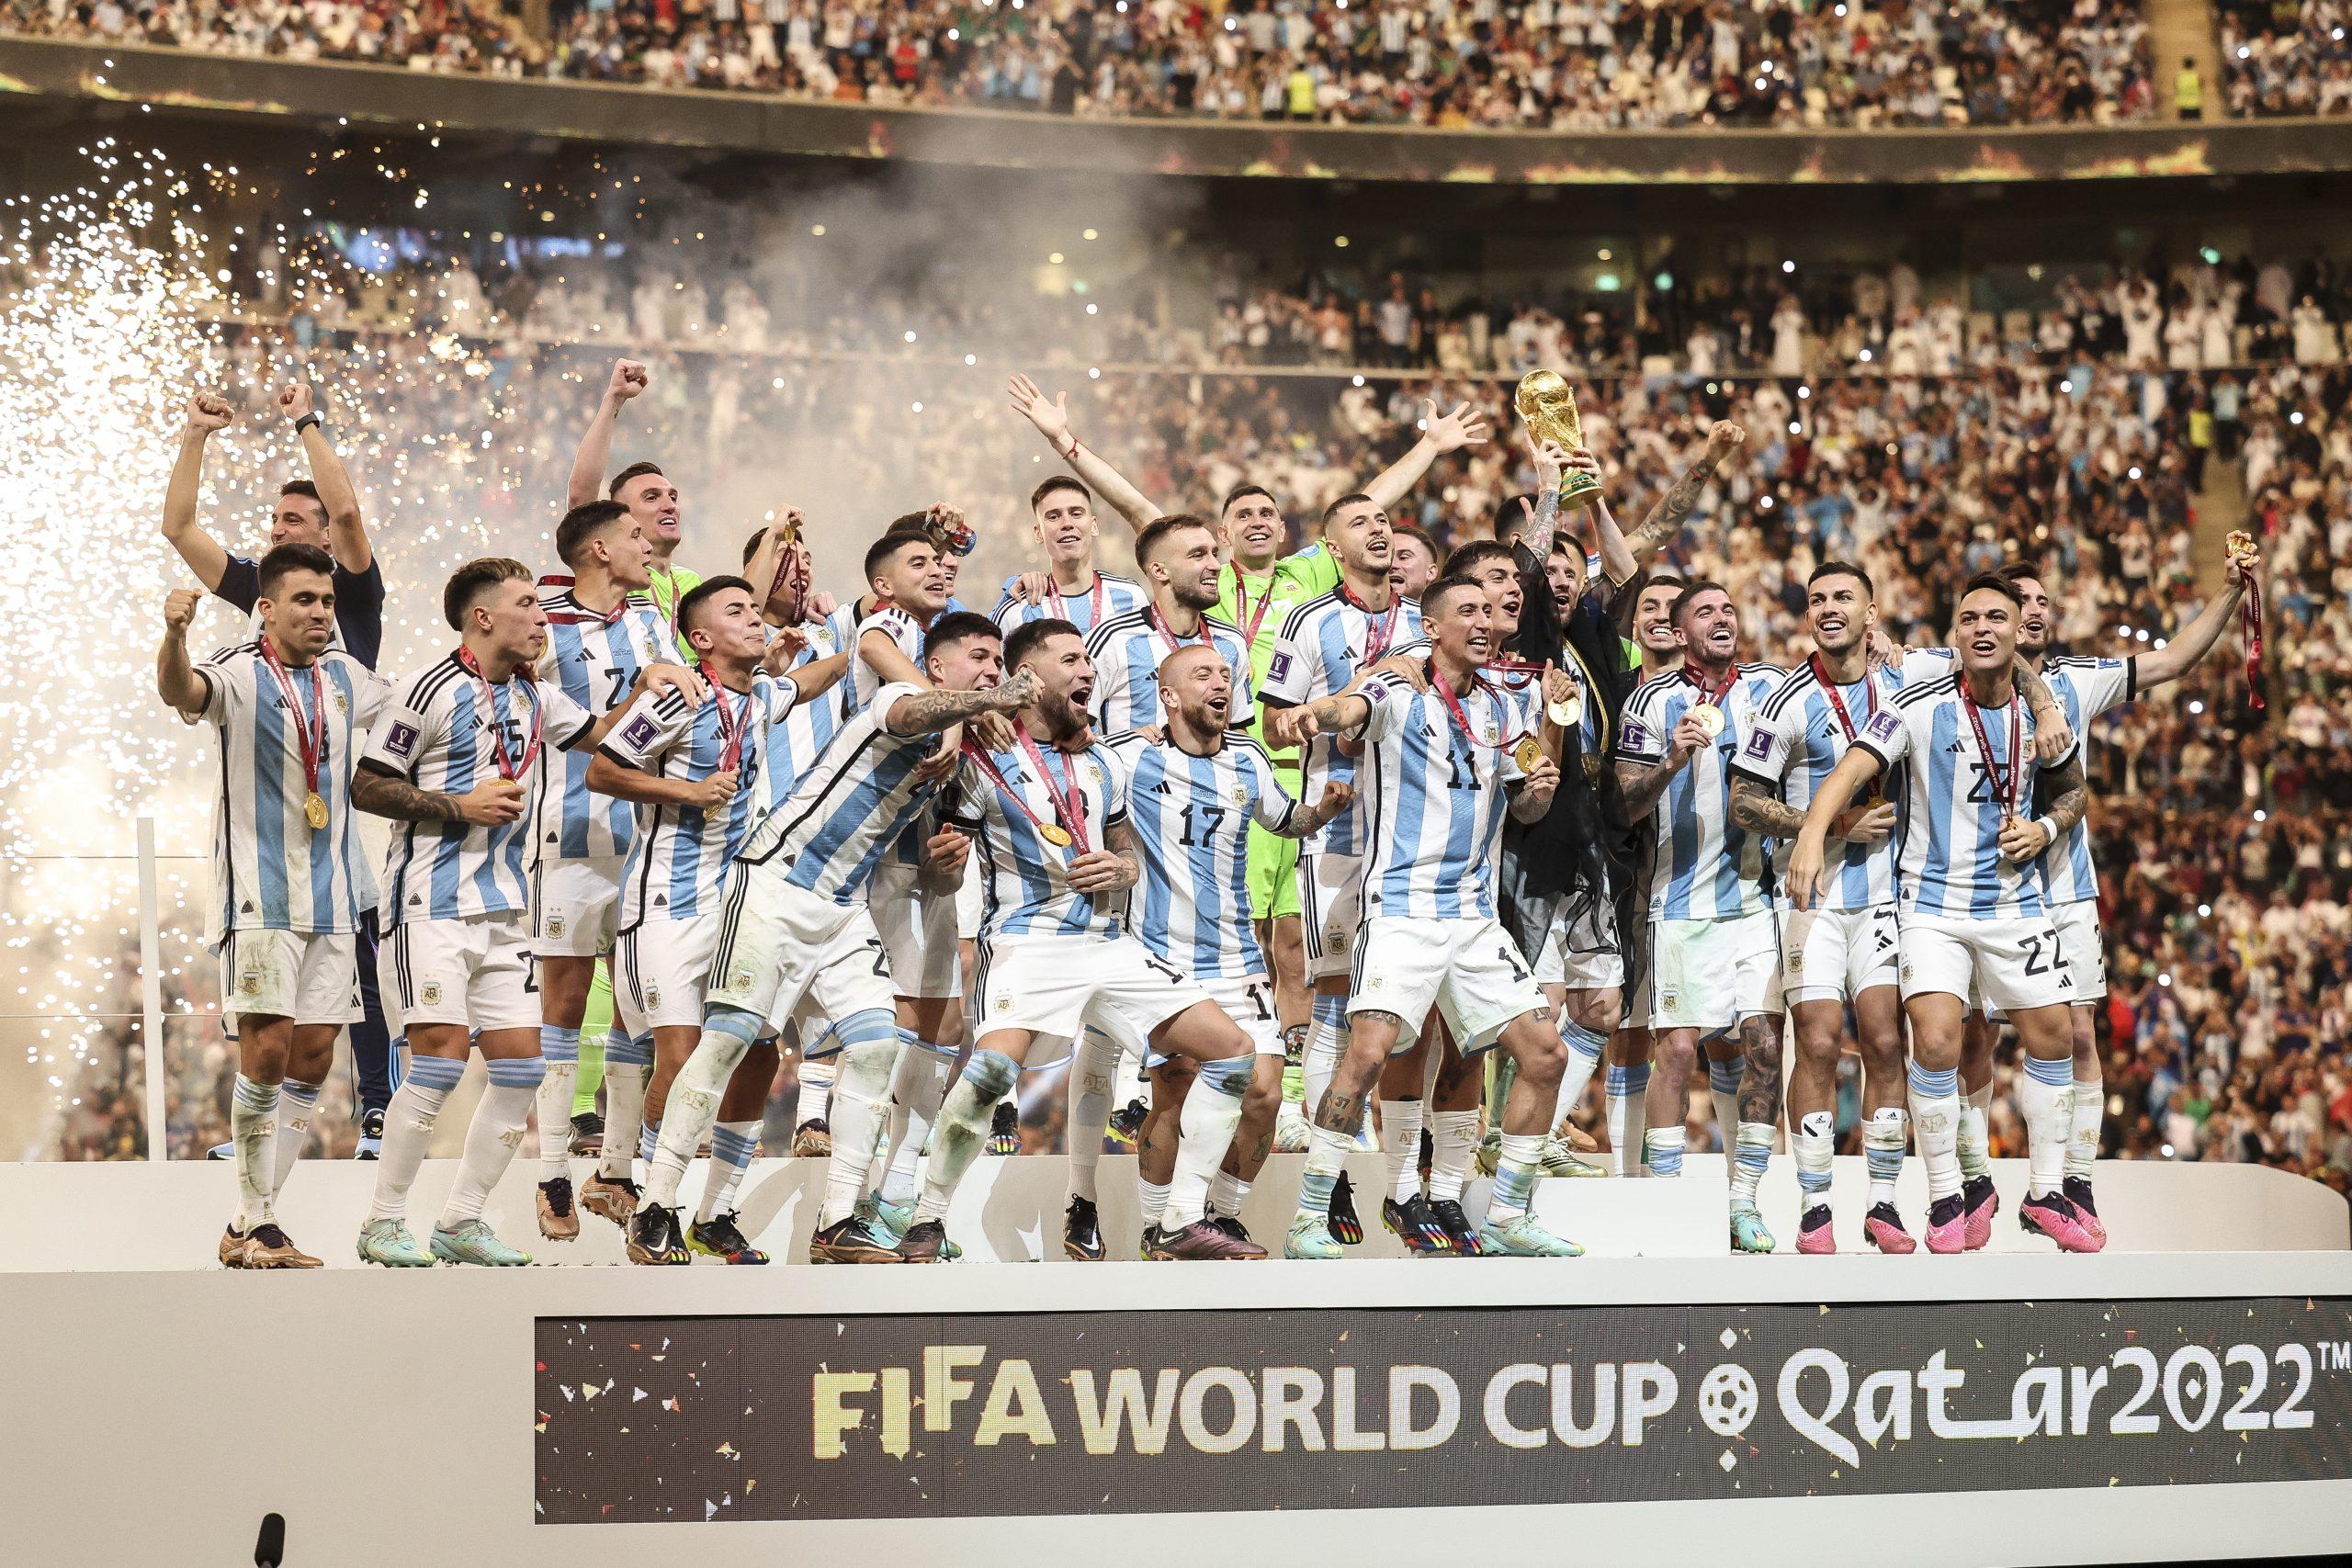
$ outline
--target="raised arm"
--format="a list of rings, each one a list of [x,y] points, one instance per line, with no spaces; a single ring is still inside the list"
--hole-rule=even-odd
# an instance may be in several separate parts
[[[1080,479],[1138,531],[1163,514],[1161,510],[1102,457],[1081,445],[1069,428],[1066,392],[1049,400],[1026,375],[1014,374],[1007,389],[1013,409],[1028,420]]]
[[[1023,669],[996,687],[975,690],[924,690],[898,698],[885,717],[885,728],[894,736],[910,737],[936,732],[983,714],[1017,712],[1038,695],[1042,685],[1033,670]]]
[[[2212,596],[2197,617],[2179,635],[2168,640],[2164,647],[2135,657],[2132,667],[2132,685],[2138,692],[2179,679],[2210,652],[2245,595],[2247,581],[2245,574],[2232,570],[2222,592]],[[2250,570],[2258,566],[2258,555],[2250,558]]]
[[[1490,438],[1485,415],[1465,400],[1441,416],[1433,400],[1424,400],[1423,433],[1411,448],[1365,485],[1363,491],[1385,512],[1394,514],[1397,506],[1419,484],[1438,457],[1464,446],[1484,445]]]
[[[232,423],[232,412],[225,400],[201,390],[191,397],[175,463],[169,479],[162,520],[162,534],[209,592],[217,590],[228,567],[229,552],[197,522],[204,447],[210,435]]]
[[[857,656],[874,671],[880,682],[886,683],[901,682],[929,688],[931,682],[888,634],[877,628],[870,628],[858,637]]]
[[[1664,497],[1655,503],[1633,534],[1623,540],[1634,570],[1637,570],[1657,550],[1680,531],[1697,504],[1705,487],[1722,463],[1745,444],[1746,429],[1733,421],[1719,421],[1710,427],[1704,448],[1699,457],[1684,469]]]
[[[644,365],[624,357],[616,361],[607,385],[575,456],[567,488],[567,507],[576,507],[599,498],[609,467],[616,418],[620,407],[644,390],[649,381]]]
[[[311,390],[306,379],[291,383],[278,394],[278,408],[295,423],[320,502],[326,512],[331,555],[339,566],[353,575],[364,574],[372,563],[372,551],[354,484],[346,468],[325,434],[322,420],[315,413]]]
[[[186,717],[194,718],[204,710],[209,694],[205,681],[194,669],[186,646],[187,631],[202,596],[194,590],[173,590],[167,596],[164,613],[164,630],[157,655],[157,693],[164,702]]]

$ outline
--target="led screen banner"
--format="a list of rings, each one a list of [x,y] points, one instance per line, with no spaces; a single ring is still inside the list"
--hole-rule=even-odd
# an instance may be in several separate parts
[[[1570,1308],[1331,1309],[537,1320],[536,1335],[537,1506],[545,1523],[943,1517],[1682,1500],[2342,1479],[2352,1474],[2352,1299],[2268,1299]]]

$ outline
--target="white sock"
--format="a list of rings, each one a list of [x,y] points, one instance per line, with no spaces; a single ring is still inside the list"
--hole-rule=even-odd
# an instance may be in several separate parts
[[[1243,1093],[1250,1082],[1255,1061],[1254,1053],[1227,1060],[1204,1064],[1181,1109],[1176,1162],[1158,1223],[1171,1232],[1204,1219],[1211,1179],[1230,1148],[1241,1113]]]
[[[756,1151],[763,1122],[756,1119],[718,1122],[712,1134],[712,1163],[696,1212],[696,1223],[707,1223],[718,1214],[735,1213],[734,1197]]]
[[[799,1075],[799,1093],[795,1114],[795,1127],[815,1121],[830,1121],[829,1112],[837,1080],[838,1055],[817,1060],[803,1059]]]
[[[880,1191],[885,1200],[901,1208],[913,1201],[919,1193],[922,1157],[948,1088],[953,1055],[930,1049],[902,1031],[905,1046],[894,1074],[893,1099],[907,1114],[902,1127],[894,1127],[894,1139]]]
[[[2098,1156],[2105,1107],[2103,1077],[2086,1078],[2075,1078],[2071,1135],[2065,1158],[2064,1176],[2089,1180]]]
[[[541,1026],[541,1055],[547,1069],[536,1099],[538,1155],[542,1164],[542,1181],[569,1177],[570,1119],[578,1074],[579,1029]]]
[[[1170,1189],[1169,1184],[1138,1181],[1140,1217],[1142,1225],[1146,1230],[1159,1225],[1166,1211]]]
[[[1317,996],[1315,1015],[1301,1058],[1303,1087],[1302,1110],[1310,1123],[1317,1115],[1322,1098],[1343,1058],[1349,1035],[1342,998]]]
[[[1429,1113],[1432,1147],[1432,1157],[1427,1194],[1431,1201],[1460,1201],[1467,1182],[1472,1156],[1478,1136],[1479,1111],[1475,1110],[1436,1111]]]
[[[831,1150],[828,1164],[826,1193],[819,1224],[827,1227],[849,1216],[866,1190],[871,1167],[886,1118],[886,1100],[900,1046],[888,1015],[876,1009],[851,1020],[842,1027],[858,1031],[855,1039],[845,1039],[834,1063],[834,1087],[831,1104]],[[858,1020],[869,1018],[876,1021],[870,1032],[864,1030]]]
[[[1645,1174],[1646,1097],[1651,1068],[1645,1063],[1628,1066],[1611,1065],[1605,1073],[1607,1125],[1611,1146],[1614,1173],[1622,1178]]]
[[[1152,1097],[1150,1087],[1146,1081],[1139,1053],[1123,1053],[1119,1057],[1110,1088],[1110,1100],[1114,1109],[1123,1109],[1138,1100],[1150,1104]]]
[[[1420,1194],[1421,1185],[1419,1170],[1419,1150],[1425,1110],[1424,1102],[1417,1100],[1378,1100],[1379,1120],[1391,1197],[1400,1204]]]
[[[1209,1201],[1209,1211],[1220,1215],[1238,1217],[1254,1183],[1220,1169],[1213,1179]]]
[[[1650,1176],[1657,1178],[1679,1178],[1686,1144],[1686,1134],[1681,1126],[1668,1128],[1648,1130],[1645,1137],[1644,1163]]]
[[[749,1050],[750,1040],[707,1026],[691,1055],[680,1068],[668,1094],[654,1157],[650,1163],[643,1200],[647,1205],[675,1208],[679,1189],[703,1139],[715,1123],[718,1109],[734,1071]]]
[[[1958,1092],[1956,1070],[1931,1071],[1914,1065],[1909,1069],[1910,1112],[1920,1156],[1927,1173],[1931,1201],[1960,1193],[1964,1180],[1961,1150],[1962,1107]]]
[[[1735,1210],[1756,1209],[1758,1186],[1767,1168],[1777,1131],[1772,1124],[1743,1122],[1736,1123],[1730,1174],[1730,1205]]]
[[[650,1034],[638,1041],[625,1038],[617,1030],[607,1040],[605,1073],[606,1120],[599,1169],[606,1179],[625,1180],[634,1177],[636,1158],[644,1126],[644,1103],[651,1072],[653,1043]]]
[[[957,1080],[938,1103],[934,1146],[922,1162],[922,1186],[913,1211],[913,1221],[944,1220],[956,1189],[987,1139],[995,1106],[1015,1089],[1021,1069],[1010,1057],[997,1051],[975,1049]]]
[[[1834,1112],[1818,1111],[1801,1117],[1792,1145],[1805,1209],[1827,1202],[1832,1181],[1834,1147]]]
[[[526,1134],[537,1093],[544,1077],[544,1064],[538,1056],[489,1061],[489,1080],[468,1131],[460,1168],[436,1228],[447,1230],[481,1216],[488,1197],[504,1174]]]
[[[2074,1122],[2074,1079],[2070,1057],[2049,1062],[2026,1055],[2018,1086],[2019,1105],[2028,1133],[2030,1195],[2039,1198],[2061,1188]]]
[[[1881,1107],[1864,1125],[1863,1139],[1870,1179],[1869,1201],[1872,1206],[1894,1203],[1908,1136],[1908,1119],[1903,1107]]]
[[[1499,1158],[1487,1208],[1487,1223],[1495,1224],[1523,1214],[1530,1205],[1544,1134],[1500,1134]]]
[[[1082,1035],[1068,1077],[1070,1099],[1068,1129],[1070,1196],[1098,1201],[1097,1171],[1102,1154],[1103,1135],[1111,1106],[1114,1080],[1121,1047],[1100,1031],[1089,1027]]]
[[[1581,1108],[1590,1082],[1602,1063],[1607,1037],[1567,1019],[1564,1011],[1558,1031],[1568,1050],[1557,1103],[1559,1119],[1564,1122]]]
[[[262,1084],[238,1074],[232,1094],[230,1119],[239,1191],[239,1201],[234,1223],[238,1235],[245,1235],[256,1224],[270,1220],[275,1168],[274,1153],[278,1116],[279,1089],[277,1084]]]
[[[288,1079],[280,1083],[274,1151],[274,1165],[270,1192],[273,1204],[283,1189],[290,1171],[305,1149],[322,1085]]]
[[[449,1095],[462,1077],[465,1063],[459,1060],[411,1054],[406,1072],[389,1104],[368,1219],[405,1219],[407,1196],[425,1156],[437,1119]]]

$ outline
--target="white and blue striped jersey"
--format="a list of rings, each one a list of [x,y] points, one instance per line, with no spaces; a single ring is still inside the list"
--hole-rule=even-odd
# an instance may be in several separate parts
[[[2138,695],[2136,660],[2105,658],[2070,657],[2048,660],[2041,672],[2080,744],[2087,747],[2090,723],[2108,710],[2132,701]],[[2091,901],[2099,896],[2087,816],[2052,843],[2042,858],[2047,902],[2053,906]]]
[[[1959,671],[1907,686],[1865,727],[1855,741],[1890,768],[1904,763],[1897,905],[1903,910],[1956,919],[2039,918],[2047,908],[2040,862],[2013,866],[1998,852],[2004,805],[1994,784],[2020,757],[2029,771],[2015,801],[2020,817],[2031,812],[2036,728],[2030,709],[2020,697],[2013,705],[1979,710],[1992,757],[1986,758],[1962,705]]]
[[[1771,907],[1764,841],[1730,822],[1727,811],[1733,764],[1756,731],[1762,704],[1782,679],[1783,671],[1767,664],[1739,664],[1721,705],[1726,721],[1712,748],[1702,749],[1671,780],[1651,813],[1656,844],[1650,906],[1651,919],[1709,919],[1738,918]],[[1703,694],[1692,676],[1678,668],[1637,687],[1623,712],[1616,760],[1653,767],[1665,761],[1672,731]]]
[[[1802,813],[1808,808],[1821,784],[1844,757],[1851,741],[1811,659],[1794,668],[1765,700],[1758,722],[1734,761],[1733,774],[1753,779],[1777,798]],[[1825,868],[1819,907],[1840,911],[1864,910],[1894,902],[1895,839],[1892,836],[1872,845],[1841,844]],[[1901,663],[1866,669],[1863,679],[1835,687],[1855,734],[1906,684],[1948,673],[1953,666],[1951,649],[1939,648],[1909,652]],[[1783,885],[1792,841],[1775,840],[1769,842],[1776,886]]]
[[[1102,850],[1108,830],[1127,821],[1127,770],[1103,740],[1073,754],[1041,741],[1038,748],[1052,784],[1041,780],[1023,748],[987,753],[1000,778],[1026,804],[1027,812],[967,756],[939,816],[973,839],[972,863],[967,872],[983,878],[982,942],[1035,935],[1119,935],[1129,898],[1125,891],[1089,896],[1069,888],[1066,865],[1080,851],[1046,842],[1035,824],[1057,821],[1052,790],[1076,791],[1088,850]]]
[[[1198,643],[1203,633],[1227,664],[1233,683],[1227,728],[1244,728],[1255,722],[1257,710],[1250,680],[1250,660],[1241,631],[1213,615],[1202,615],[1200,630],[1192,637],[1177,638],[1165,632],[1149,607],[1105,621],[1087,637],[1087,649],[1096,677],[1091,708],[1095,726],[1111,735],[1165,723],[1157,673],[1161,663],[1182,648]]]
[[[216,945],[233,931],[280,930],[309,934],[354,932],[361,908],[373,904],[376,886],[366,863],[348,790],[357,751],[388,698],[389,684],[345,651],[330,649],[312,666],[288,670],[298,701],[292,707],[256,640],[224,649],[195,669],[206,690],[205,706],[190,722],[209,721],[219,732],[221,753],[211,833],[212,897],[204,926],[207,945]],[[313,831],[302,810],[310,786],[301,750],[317,720],[322,699],[325,709],[317,791],[329,810],[327,827]]]
[[[539,602],[548,619],[548,642],[537,661],[537,678],[560,688],[579,707],[599,717],[625,700],[641,671],[655,663],[676,663],[680,658],[671,624],[649,593],[628,593],[615,617],[579,604],[567,579],[545,579]],[[634,830],[634,814],[630,804],[592,795],[585,783],[589,753],[546,749],[541,754],[536,846],[542,861],[617,860],[628,852]]]
[[[494,723],[510,762],[523,760],[537,724],[543,750],[568,750],[583,740],[597,718],[548,682],[519,676],[492,688],[465,669],[453,653],[395,683],[361,755],[361,764],[411,783],[423,791],[458,796],[500,775],[490,728]],[[447,919],[526,910],[529,901],[524,864],[541,771],[534,765],[519,781],[526,796],[521,818],[504,826],[476,826],[456,821],[397,823],[389,845],[381,924],[386,932],[407,920]]]
[[[915,779],[915,769],[941,742],[934,731],[906,738],[890,733],[884,721],[899,700],[922,691],[908,682],[882,685],[870,705],[842,726],[812,764],[803,770],[786,802],[753,824],[737,856],[747,863],[767,863],[781,854],[786,881],[843,906],[864,899],[874,868],[937,792],[937,785]]]
[[[1490,919],[1497,917],[1496,883],[1500,831],[1508,803],[1507,786],[1524,777],[1511,752],[1527,729],[1531,710],[1520,698],[1484,682],[1456,697],[1473,733],[1466,735],[1438,690],[1419,693],[1403,677],[1381,673],[1360,688],[1369,708],[1355,784],[1366,828],[1363,918],[1404,917],[1435,919]]]
[[[1100,624],[1135,613],[1149,602],[1149,595],[1142,584],[1132,579],[1106,572],[1096,572],[1092,585],[1067,596],[1049,582],[1047,593],[1037,604],[1029,604],[1015,592],[1019,576],[1009,577],[991,616],[1006,634],[1029,622],[1049,618],[1064,619],[1075,626],[1081,637],[1090,637]]]
[[[721,727],[720,703],[724,702],[731,725],[741,728],[738,794],[718,811],[668,804],[635,806],[640,821],[622,874],[619,930],[635,931],[647,918],[684,919],[717,910],[727,868],[765,807],[775,749],[796,699],[793,684],[756,672],[748,692],[737,693],[714,684],[697,706],[675,691],[643,694],[607,733],[598,749],[618,764],[671,780],[698,782],[716,773],[727,744]]]
[[[794,703],[779,728],[768,739],[769,753],[763,770],[762,793],[766,810],[780,807],[792,792],[801,773],[814,761],[845,721],[842,694],[850,684],[847,671],[836,685],[812,700]],[[833,637],[830,623],[809,623],[798,628],[808,641],[789,667],[797,670],[837,653],[842,645]]]
[[[1388,655],[1420,649],[1421,626],[1418,603],[1399,598],[1391,599],[1391,614],[1368,612],[1353,597],[1336,591],[1300,604],[1285,618],[1259,694],[1268,707],[1298,706],[1337,694],[1353,679],[1359,666]],[[1329,783],[1353,783],[1357,761],[1340,753],[1337,737],[1326,733],[1307,745],[1302,790],[1305,798],[1317,799]],[[1349,809],[1326,826],[1316,840],[1320,852],[1339,856],[1365,853],[1365,803],[1360,794]]]
[[[1256,937],[1247,876],[1248,826],[1253,821],[1272,833],[1283,830],[1301,808],[1282,787],[1270,758],[1258,743],[1243,736],[1227,736],[1215,753],[1195,756],[1165,737],[1157,745],[1131,733],[1112,739],[1110,748],[1127,772],[1129,820],[1145,867],[1142,881],[1130,896],[1129,922],[1151,952],[1197,978],[1261,976],[1270,972]]]
[[[842,709],[844,719],[856,716],[869,706],[887,682],[859,652],[867,633],[880,630],[920,671],[924,666],[925,624],[905,609],[885,604],[859,623],[846,646],[852,652],[851,666],[843,684],[848,689]]]

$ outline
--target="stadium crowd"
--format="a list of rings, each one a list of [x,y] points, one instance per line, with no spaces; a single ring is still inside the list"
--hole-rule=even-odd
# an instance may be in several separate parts
[[[0,19],[16,30],[292,58],[356,60],[420,69],[761,92],[878,104],[959,105],[1084,115],[1568,130],[1704,126],[1856,127],[2109,122],[2151,117],[2155,104],[2145,21],[2131,0],[1969,0],[1962,5],[1735,3],[1731,0],[1120,0],[1111,7],[1064,0],[558,0],[546,40],[526,34],[517,10],[483,0],[245,5],[191,0],[8,0]]]
[[[1877,359],[1864,376],[1771,375],[1751,381],[1603,375],[1579,381],[1586,432],[1621,517],[1642,515],[1712,417],[1735,417],[1750,430],[1747,454],[1711,487],[1668,558],[1730,585],[1758,657],[1798,659],[1805,571],[1833,554],[1868,566],[1898,639],[1940,642],[1951,582],[2026,549],[2048,560],[2067,647],[2144,646],[2197,611],[2192,507],[2208,460],[2237,464],[2271,568],[2270,707],[2252,713],[2233,660],[2100,721],[2090,772],[2117,942],[2106,1027],[2118,1048],[2111,1155],[2265,1159],[2342,1181],[2352,1158],[2352,1111],[2341,1026],[2352,924],[2352,372],[2291,354],[2216,373],[2135,357],[2123,305],[2143,287],[2232,312],[2234,358],[2278,322],[2270,300],[2336,297],[2324,270],[2207,266],[2095,289],[2072,288],[2032,332],[2067,345],[2055,356],[2000,340],[1948,376],[1907,375]],[[395,612],[430,598],[420,587],[446,550],[402,558],[402,518],[423,505],[477,520],[485,540],[546,525],[541,493],[562,469],[580,391],[606,364],[607,346],[429,330],[501,320],[548,336],[592,320],[601,296],[567,299],[568,282],[512,306],[503,286],[451,290],[431,321],[391,308],[404,289],[345,298],[307,284],[286,288],[288,323],[225,327],[224,386],[267,388],[271,366],[298,355],[366,436],[354,465],[377,500]],[[985,596],[1027,557],[1014,493],[1030,482],[1035,444],[992,398],[942,397],[931,418],[903,412],[906,362],[842,344],[787,377],[743,353],[658,352],[641,412],[646,446],[704,466],[718,492],[751,432],[786,453],[847,427],[860,439],[828,450],[826,496],[959,495],[983,538],[967,569]],[[1088,432],[1149,491],[1202,506],[1246,476],[1277,491],[1293,519],[1309,515],[1408,444],[1424,396],[1469,398],[1508,430],[1508,384],[1495,380],[1109,372],[1099,379],[1068,375]],[[1499,443],[1447,457],[1418,493],[1418,520],[1448,544],[1485,536],[1532,477],[1523,454]],[[127,1034],[91,1059],[87,1092],[53,1139],[65,1157],[135,1157],[142,1151],[135,1050]],[[170,1058],[172,1152],[190,1156],[220,1141],[232,1054],[175,1037]],[[1847,303],[1884,321],[1909,283],[1900,276],[1844,285]],[[1058,1094],[1034,1095],[1029,1146],[1059,1139]],[[222,495],[265,492],[259,462],[220,475]],[[770,1129],[788,1130],[795,1090],[788,1063],[771,1105]],[[327,1115],[314,1153],[348,1147],[348,1122]],[[484,441],[431,442],[430,433],[477,427]],[[822,557],[826,503],[810,498]],[[1995,1134],[2021,1147],[2013,1116]]]
[[[2346,28],[2352,25],[2352,8],[2340,0],[2301,0],[2300,4],[2273,4],[2264,0],[2216,0],[2228,112],[2237,117],[2337,116],[2352,114],[2352,43],[2347,43]]]

